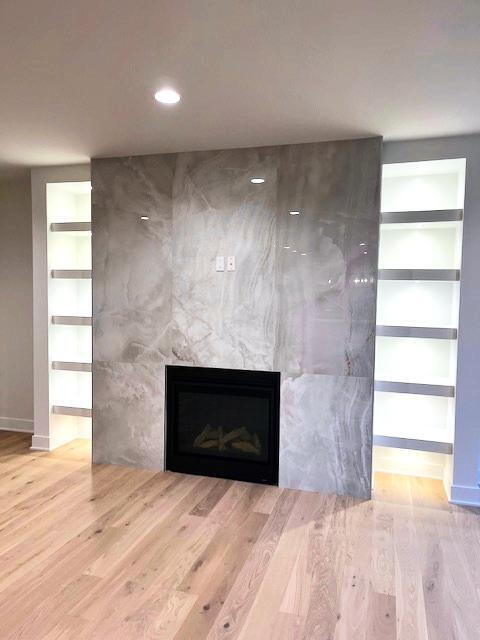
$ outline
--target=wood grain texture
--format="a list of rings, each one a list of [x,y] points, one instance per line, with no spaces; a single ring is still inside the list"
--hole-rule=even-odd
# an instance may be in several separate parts
[[[30,452],[28,435],[0,433],[0,639],[5,640],[134,640],[142,639],[183,640],[480,640],[480,511],[448,505],[440,482],[378,473],[376,477],[374,498],[370,501],[208,478],[103,465],[91,465],[89,444],[79,440],[51,453]]]

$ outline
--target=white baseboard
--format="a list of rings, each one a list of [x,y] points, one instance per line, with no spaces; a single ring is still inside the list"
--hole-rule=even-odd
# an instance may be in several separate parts
[[[480,488],[477,486],[467,486],[457,485],[453,484],[451,488],[450,502],[454,504],[466,506],[480,507]]]
[[[5,417],[0,417],[0,430],[5,431],[10,431],[24,433],[28,433],[33,434],[33,420],[29,419],[25,419]]]
[[[33,435],[32,439],[31,450],[38,451],[51,451],[52,447],[51,446],[50,438],[47,436]]]

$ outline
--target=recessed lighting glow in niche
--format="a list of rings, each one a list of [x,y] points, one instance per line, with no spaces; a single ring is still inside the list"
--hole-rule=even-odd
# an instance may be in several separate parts
[[[265,179],[260,177],[254,177],[250,179],[250,182],[254,184],[261,184],[265,182]]]
[[[173,89],[169,88],[164,88],[159,90],[155,94],[155,100],[161,104],[170,105],[176,104],[182,99],[179,93]]]
[[[300,215],[301,212],[299,211],[290,211],[289,214],[293,216]]]
[[[144,221],[145,221],[149,220],[149,216],[144,216],[146,215],[140,217],[140,219]]]

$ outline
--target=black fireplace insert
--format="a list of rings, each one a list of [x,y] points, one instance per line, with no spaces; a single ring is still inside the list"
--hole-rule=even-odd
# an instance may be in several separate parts
[[[280,377],[278,372],[251,371],[180,366],[166,366],[166,468],[173,471],[278,485]]]

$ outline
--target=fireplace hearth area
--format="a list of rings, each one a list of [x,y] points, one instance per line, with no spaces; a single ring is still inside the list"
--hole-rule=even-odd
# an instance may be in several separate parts
[[[166,468],[173,471],[278,485],[279,438],[280,373],[272,372],[181,366],[166,366]]]

